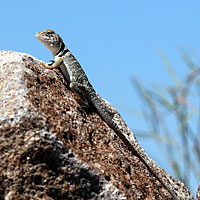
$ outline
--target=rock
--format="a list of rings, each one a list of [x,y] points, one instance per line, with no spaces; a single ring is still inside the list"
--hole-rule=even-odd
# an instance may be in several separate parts
[[[200,200],[200,184],[199,184],[196,195],[197,199],[198,200]]]
[[[170,199],[170,195],[148,170],[139,159],[131,154],[117,136],[97,114],[94,108],[86,109],[82,108],[76,100],[76,96],[71,92],[61,76],[58,70],[48,70],[41,68],[37,59],[27,54],[15,52],[4,51],[0,51],[0,159],[1,163],[0,168],[0,199],[10,200],[17,199],[57,199],[61,200],[68,199]]]

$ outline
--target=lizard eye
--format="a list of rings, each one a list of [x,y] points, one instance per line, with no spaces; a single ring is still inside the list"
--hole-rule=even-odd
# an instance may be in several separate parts
[[[45,31],[46,33],[46,35],[50,36],[51,35],[55,32],[54,31],[50,29],[49,29]]]

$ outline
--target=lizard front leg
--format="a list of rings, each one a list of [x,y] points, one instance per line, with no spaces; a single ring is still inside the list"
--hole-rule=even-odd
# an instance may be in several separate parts
[[[55,61],[50,61],[52,62],[46,65],[44,62],[40,62],[40,65],[45,68],[48,69],[55,69],[59,67],[60,67],[63,62],[63,61],[62,57],[55,57]]]
[[[70,87],[74,93],[75,93],[78,98],[77,101],[81,104],[85,106],[83,107],[89,107],[89,104],[87,98],[86,99],[87,93],[85,87],[79,83],[75,82],[71,82],[70,85]]]

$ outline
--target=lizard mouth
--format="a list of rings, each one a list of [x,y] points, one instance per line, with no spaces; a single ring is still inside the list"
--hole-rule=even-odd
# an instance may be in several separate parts
[[[41,34],[41,32],[37,32],[39,33],[36,33],[35,37],[44,45],[50,50],[52,50],[52,46],[53,46],[50,42],[49,44],[49,39]]]
[[[39,31],[38,33],[36,33],[35,37],[41,41],[42,41],[42,38]]]

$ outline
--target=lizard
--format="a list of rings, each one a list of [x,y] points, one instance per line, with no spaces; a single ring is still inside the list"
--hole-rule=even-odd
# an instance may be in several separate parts
[[[177,200],[184,199],[194,199],[190,192],[184,184],[178,180],[172,177],[163,169],[159,167],[157,163],[148,156],[140,145],[136,138],[134,134],[128,127],[123,119],[116,109],[107,101],[102,98],[95,90],[89,81],[86,74],[81,66],[77,60],[69,50],[59,35],[51,29],[48,29],[43,31],[36,33],[36,38],[46,46],[51,52],[53,54],[54,60],[47,64],[43,62],[39,62],[41,66],[47,69],[59,69],[62,74],[69,85],[72,91],[79,97],[81,101],[86,107],[92,104],[95,108],[101,117],[108,125],[118,136],[132,154],[138,157],[141,161],[147,168],[171,195],[173,199]]]

